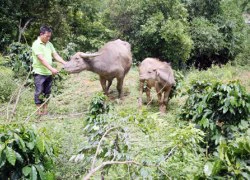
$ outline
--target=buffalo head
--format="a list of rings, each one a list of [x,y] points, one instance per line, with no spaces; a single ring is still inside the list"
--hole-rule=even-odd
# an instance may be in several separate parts
[[[93,58],[100,55],[100,54],[97,53],[91,54],[80,52],[78,52],[70,58],[70,61],[65,64],[63,68],[68,72],[71,73],[78,73],[84,70],[87,70],[89,66],[89,62],[87,61],[90,61],[92,57]]]

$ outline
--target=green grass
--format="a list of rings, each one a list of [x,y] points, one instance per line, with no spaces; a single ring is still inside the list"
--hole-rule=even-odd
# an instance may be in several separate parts
[[[102,91],[98,76],[91,72],[80,72],[82,73],[70,75],[64,83],[63,93],[52,97],[49,104],[49,115],[39,117],[33,114],[36,109],[33,100],[34,89],[31,87],[26,88],[22,93],[17,106],[16,113],[10,120],[6,120],[6,109],[13,110],[14,103],[8,105],[8,102],[1,104],[0,109],[0,124],[9,122],[22,123],[46,128],[50,134],[51,138],[60,146],[60,153],[56,160],[56,174],[58,179],[79,179],[83,174],[84,166],[80,163],[69,162],[69,158],[77,153],[82,146],[87,137],[83,136],[84,118],[88,110],[88,106],[94,93]],[[185,102],[185,97],[176,96],[170,100],[166,114],[158,114],[156,125],[152,136],[155,138],[146,137],[143,133],[139,132],[136,125],[130,127],[132,131],[130,138],[140,142],[134,143],[135,152],[146,148],[149,156],[156,159],[163,153],[161,148],[164,144],[157,142],[152,142],[152,139],[164,139],[167,135],[169,130],[175,128],[180,129],[188,123],[180,120],[178,116],[181,107]],[[250,92],[250,67],[234,67],[227,65],[221,68],[217,67],[204,71],[193,70],[186,73],[181,91],[184,92],[192,81],[204,80],[229,81],[239,79],[242,84],[246,88],[248,93]],[[139,77],[137,67],[133,67],[127,75],[124,82],[124,100],[117,99],[116,80],[111,87],[110,101],[113,105],[116,113],[130,114],[140,112],[138,108],[137,99],[139,95],[138,86],[139,88]],[[158,109],[156,93],[152,93],[153,100],[152,104],[142,107],[151,114],[158,113]],[[110,172],[112,177],[123,178],[114,172]],[[146,96],[144,93],[142,101],[146,102]],[[140,157],[148,155],[142,153]],[[126,172],[122,172],[121,174],[126,176]]]

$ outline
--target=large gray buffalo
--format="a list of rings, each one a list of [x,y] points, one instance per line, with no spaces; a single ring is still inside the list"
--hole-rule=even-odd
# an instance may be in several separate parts
[[[127,42],[119,39],[117,40],[111,41],[105,44],[98,52],[91,54],[81,52],[77,52],[76,54],[71,57],[70,61],[65,64],[64,69],[71,73],[78,73],[84,70],[91,71],[98,74],[100,78],[100,82],[103,90],[105,94],[107,94],[114,78],[118,79],[117,80],[117,88],[119,95],[118,97],[121,98],[123,94],[122,90],[124,78],[126,74],[129,70],[132,64],[131,45]]]
[[[162,62],[157,59],[153,58],[145,58],[141,63],[139,67],[140,90],[139,105],[140,106],[142,106],[142,96],[144,87],[144,83],[146,83],[146,90],[147,100],[149,104],[151,102],[150,91],[152,87],[155,87],[158,98],[158,100],[160,107],[160,111],[165,113],[166,109],[166,105],[167,105],[170,92],[173,85],[175,85],[175,81],[173,71],[170,65],[166,62]]]

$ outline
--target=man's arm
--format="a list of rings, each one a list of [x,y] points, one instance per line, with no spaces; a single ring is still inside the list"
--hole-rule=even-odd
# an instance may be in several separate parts
[[[64,65],[65,64],[67,63],[62,59],[62,56],[61,58],[57,52],[55,52],[51,55],[53,55],[54,59]]]
[[[39,61],[52,72],[53,75],[58,73],[58,70],[54,68],[47,62],[43,56],[44,55],[39,55],[41,54],[37,55]]]

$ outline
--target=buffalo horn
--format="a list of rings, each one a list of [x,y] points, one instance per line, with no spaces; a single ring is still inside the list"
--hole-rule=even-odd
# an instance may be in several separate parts
[[[101,53],[95,53],[91,54],[85,53],[80,53],[80,56],[83,58],[88,58],[95,57],[101,55]]]

